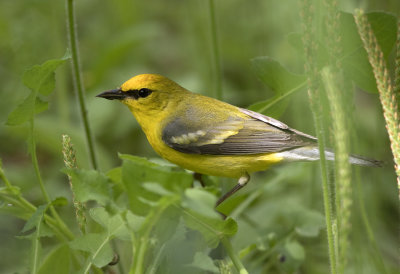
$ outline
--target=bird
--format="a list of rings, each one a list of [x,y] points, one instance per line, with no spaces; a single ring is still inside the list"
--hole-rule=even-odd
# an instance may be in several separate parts
[[[315,161],[320,159],[317,138],[290,127],[284,123],[275,119],[247,109],[241,108],[213,98],[191,92],[168,78],[158,74],[141,74],[131,78],[122,84],[119,88],[105,91],[95,96],[111,100],[118,100],[127,106],[141,127],[153,149],[163,158],[185,169],[201,174],[234,178],[238,179],[237,184],[216,201],[216,207],[247,184],[250,179],[250,173],[265,170],[271,166],[282,162],[301,161]],[[349,155],[349,163],[365,166],[381,166],[380,161],[356,155]],[[332,150],[326,149],[325,154],[326,160],[334,160],[334,154]]]

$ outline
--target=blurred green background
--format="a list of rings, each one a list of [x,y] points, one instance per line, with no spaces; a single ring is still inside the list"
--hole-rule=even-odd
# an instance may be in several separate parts
[[[120,164],[117,152],[157,158],[128,109],[117,103],[95,98],[96,93],[116,87],[132,76],[143,73],[158,73],[169,77],[189,90],[211,96],[215,94],[216,73],[214,69],[208,3],[202,0],[183,1],[171,0],[131,1],[127,0],[93,1],[76,1],[76,7],[81,67],[83,72],[88,112],[101,170],[106,171]],[[8,114],[29,92],[21,80],[24,71],[31,66],[63,55],[67,48],[65,5],[64,1],[37,0],[33,1],[0,1],[0,157],[7,175],[11,182],[21,187],[27,199],[39,205],[42,197],[36,181],[25,141],[26,127],[8,127],[4,125]],[[281,62],[290,72],[303,73],[304,60],[286,39],[291,32],[301,32],[300,1],[231,0],[227,1],[215,1],[219,50],[221,59],[223,100],[241,107],[272,97],[274,93],[261,83],[254,72],[250,60],[258,56],[269,56]],[[398,265],[399,227],[398,197],[389,142],[378,96],[356,88],[350,97],[352,146],[351,152],[383,160],[387,163],[383,168],[354,168],[361,179],[362,189],[353,188],[354,202],[352,217],[351,247],[349,252],[353,258],[349,273],[375,273],[366,230],[361,221],[360,210],[356,197],[362,195],[377,243],[387,266],[394,274]],[[70,196],[67,178],[60,170],[63,166],[61,148],[61,134],[69,134],[78,152],[78,166],[90,168],[83,131],[72,83],[70,63],[58,69],[56,91],[51,95],[49,111],[39,115],[36,120],[39,164],[47,187],[52,197]],[[301,206],[323,212],[318,163],[294,163],[257,174],[246,191],[257,189],[257,182],[277,179],[282,171],[286,174],[277,186],[271,187],[263,196],[267,206],[252,215],[262,217]],[[15,239],[25,222],[7,215],[0,215],[0,272],[20,271],[20,264],[27,261],[30,242]],[[309,134],[315,134],[306,90],[294,94],[285,112],[278,118],[293,127]],[[306,262],[301,273],[324,273],[328,264],[324,231],[319,238],[304,243],[306,247]],[[355,8],[387,11],[399,16],[400,2],[395,0],[377,1],[353,1],[339,1],[339,8],[352,13]],[[64,213],[73,215],[67,208]],[[250,229],[243,225],[242,230]],[[236,243],[240,245],[239,235]]]

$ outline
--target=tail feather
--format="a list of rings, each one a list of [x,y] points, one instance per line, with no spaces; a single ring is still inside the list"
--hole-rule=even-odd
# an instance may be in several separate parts
[[[288,161],[315,161],[320,159],[320,156],[318,147],[310,146],[308,147],[302,147],[286,151],[281,152],[278,154]],[[367,158],[362,156],[350,154],[349,157],[349,162],[352,164],[364,166],[368,166],[381,167],[383,164],[383,162],[378,160]],[[325,157],[327,160],[334,161],[335,157],[334,151],[329,150],[325,150]]]

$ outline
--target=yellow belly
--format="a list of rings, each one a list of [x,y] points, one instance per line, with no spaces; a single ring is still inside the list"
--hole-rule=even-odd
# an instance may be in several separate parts
[[[217,176],[237,178],[241,177],[244,174],[267,169],[270,166],[283,160],[283,158],[278,156],[276,153],[267,154],[230,156],[204,155],[182,153],[174,150],[168,147],[166,147],[160,151],[156,150],[159,155],[165,159],[186,169],[194,171],[198,173]]]

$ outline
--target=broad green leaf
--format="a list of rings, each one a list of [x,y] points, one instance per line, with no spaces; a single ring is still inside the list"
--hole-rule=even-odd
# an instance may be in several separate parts
[[[290,72],[286,69],[277,61],[267,56],[257,57],[251,60],[253,66],[257,75],[262,81],[266,85],[275,92],[275,95],[271,98],[261,102],[249,106],[249,109],[275,117],[277,117],[281,115],[287,106],[291,94],[305,87],[306,85],[306,76]]]
[[[285,94],[283,93],[293,92],[303,87],[306,80],[306,76],[297,74],[290,72],[285,68],[277,61],[267,56],[261,56],[250,60],[257,75],[265,85],[267,85],[270,89],[279,94]]]
[[[109,214],[103,207],[90,209],[90,216],[105,229],[103,233],[88,233],[74,240],[70,244],[70,248],[86,251],[90,254],[83,269],[83,272],[87,271],[93,264],[98,267],[102,267],[108,264],[113,258],[113,252],[110,245],[110,242],[113,238],[118,237],[124,239],[130,239],[130,235],[128,230],[122,217],[118,214],[111,216]]]
[[[122,167],[116,167],[116,168],[109,170],[106,175],[114,182],[116,183],[120,183],[122,175]]]
[[[128,239],[130,238],[130,234],[125,225],[125,223],[122,217],[118,214],[111,216],[109,214],[103,207],[96,207],[98,208],[93,208],[89,211],[90,215],[93,219],[95,221],[101,225],[110,236],[115,237],[113,236],[118,237],[124,239]]]
[[[186,226],[192,229],[200,232],[203,236],[207,243],[210,248],[215,248],[219,243],[221,238],[225,236],[231,236],[235,234],[237,230],[237,223],[233,219],[229,218],[225,220],[214,218],[207,217],[200,214],[192,210],[188,209],[184,209],[183,215]]]
[[[57,206],[64,206],[68,205],[68,201],[67,198],[60,196],[61,197],[56,197],[51,203],[52,205]]]
[[[156,193],[145,188],[150,188],[155,191],[154,184],[159,184],[163,189],[171,192],[172,193],[182,193],[185,188],[189,187],[192,183],[193,179],[192,175],[183,171],[177,171],[170,167],[162,166],[151,162],[143,158],[129,155],[120,155],[120,157],[123,161],[122,170],[122,182],[125,187],[132,213],[143,216],[147,214],[150,208],[155,203],[146,203],[145,200],[152,201],[156,201],[160,199],[160,193]],[[148,184],[144,188],[144,183],[152,183]]]
[[[269,116],[277,119],[283,114],[287,107],[290,101],[290,94],[286,93],[287,94],[283,95],[278,94],[269,99],[259,102],[256,103],[249,106],[248,109],[252,110],[256,112],[262,113]]]
[[[207,254],[210,250],[205,243],[204,239],[201,234],[186,228],[183,219],[179,217],[177,226],[175,228],[173,233],[165,241],[161,241],[155,249],[155,256],[157,260],[151,261],[150,266],[154,272],[149,273],[163,273],[163,270],[167,269],[169,273],[194,273],[192,274],[209,273],[205,269],[212,270],[212,260],[210,265],[209,260],[200,258],[194,259],[195,254],[199,252],[200,253]],[[205,264],[203,270],[197,262],[199,263],[203,262]]]
[[[94,200],[102,205],[106,205],[110,201],[111,193],[109,182],[107,177],[101,173],[95,170],[69,169],[64,171],[70,176],[74,191],[76,200],[83,203],[90,200]]]
[[[298,216],[297,220],[297,224],[295,228],[296,233],[304,237],[317,237],[319,233],[319,231],[325,227],[325,219],[322,214],[316,211],[304,209],[296,214]]]
[[[47,109],[48,103],[38,98],[38,93],[47,96],[52,92],[55,86],[55,75],[54,71],[70,57],[69,51],[60,59],[56,59],[50,60],[41,65],[35,65],[24,73],[23,79],[24,85],[31,89],[31,93],[9,114],[6,124],[12,126],[22,124],[34,118],[34,115]]]
[[[35,109],[35,114],[41,113],[42,112],[48,109],[48,102],[44,101],[38,97],[36,98]]]
[[[294,259],[299,261],[303,261],[305,258],[305,252],[303,246],[298,243],[300,242],[294,241],[290,241],[285,244],[285,248],[289,255]]]
[[[191,188],[192,189],[186,189],[185,192],[184,198],[182,202],[183,207],[188,208],[197,212],[205,216],[213,218],[220,218],[220,216],[215,210],[215,206],[217,199],[214,195],[204,190]]]
[[[84,274],[86,270],[90,269],[91,265],[93,264],[98,267],[102,267],[106,265],[112,261],[113,257],[113,252],[110,243],[111,237],[106,232],[102,233],[88,233],[71,241],[69,244],[72,249],[82,250],[91,253],[82,271]]]
[[[6,124],[11,126],[23,124],[33,118],[35,110],[36,93],[32,91],[24,100],[22,103],[21,103],[10,113],[6,122]]]
[[[136,215],[132,213],[130,212],[132,211],[128,211],[126,214],[126,217],[127,223],[130,229],[135,232],[138,232],[141,227],[143,224],[145,220],[145,217]]]
[[[54,90],[55,84],[55,75],[54,71],[67,60],[71,56],[68,50],[62,58],[49,60],[41,65],[36,65],[31,68],[24,73],[23,79],[24,85],[31,89],[31,90],[42,94],[46,96],[50,94]]]
[[[33,90],[24,100],[24,101],[17,106],[9,115],[6,124],[11,126],[18,125],[22,124],[33,118],[34,114],[37,114],[44,111],[48,109],[48,102],[46,102],[37,97]]]
[[[162,196],[169,195],[173,194],[173,193],[167,190],[161,185],[157,183],[156,183],[147,182],[143,183],[143,188],[149,191],[159,195]]]
[[[214,263],[212,259],[206,254],[202,252],[197,252],[195,255],[192,263],[187,266],[189,266],[193,267],[209,272],[216,273],[220,273],[219,270],[219,269]]]
[[[55,269],[57,269],[57,274],[69,274],[70,272],[70,268],[71,252],[69,246],[65,244],[63,244],[53,249],[48,255],[40,267],[38,271],[38,274],[51,274],[55,273]]]

